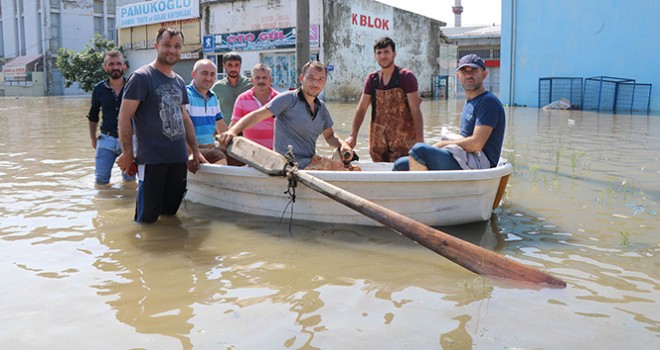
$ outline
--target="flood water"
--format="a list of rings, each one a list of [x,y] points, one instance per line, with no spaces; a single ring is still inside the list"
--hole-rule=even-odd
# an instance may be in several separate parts
[[[441,228],[452,234],[559,277],[569,283],[566,289],[533,289],[510,282],[481,277],[386,229],[316,224],[263,219],[184,202],[177,216],[147,227],[133,223],[135,186],[122,185],[116,168],[110,188],[98,189],[94,186],[94,152],[89,141],[86,115],[89,98],[1,98],[0,103],[0,310],[0,349],[595,349],[658,349],[660,338],[660,115],[616,115],[575,111],[545,111],[532,108],[509,108],[504,155],[515,167],[502,205],[486,223]],[[456,132],[462,101],[426,101],[422,104],[428,142],[444,127]],[[331,104],[338,134],[346,136],[356,104]],[[368,125],[363,125],[358,151],[365,159]]]

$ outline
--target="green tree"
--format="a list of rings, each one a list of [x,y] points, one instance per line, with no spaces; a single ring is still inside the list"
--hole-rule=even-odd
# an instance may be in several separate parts
[[[95,34],[94,38],[87,43],[82,51],[78,52],[64,48],[59,48],[56,62],[56,66],[60,71],[65,79],[65,86],[70,87],[74,82],[78,83],[80,88],[87,92],[91,92],[95,84],[101,80],[107,78],[107,74],[103,69],[103,59],[105,52],[115,49],[123,53],[122,47],[117,45],[112,41],[104,38],[98,34]]]

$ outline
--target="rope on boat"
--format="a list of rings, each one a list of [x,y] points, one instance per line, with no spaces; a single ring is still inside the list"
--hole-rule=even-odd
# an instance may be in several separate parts
[[[284,173],[288,180],[288,184],[287,191],[282,193],[289,195],[290,199],[285,208],[280,219],[280,225],[288,207],[291,207],[290,213],[289,224],[289,232],[292,237],[292,230],[293,204],[295,203],[296,195],[297,180],[295,174],[298,169],[297,163],[294,162],[294,158],[291,145],[289,145],[287,152],[285,156],[287,162],[284,168]]]

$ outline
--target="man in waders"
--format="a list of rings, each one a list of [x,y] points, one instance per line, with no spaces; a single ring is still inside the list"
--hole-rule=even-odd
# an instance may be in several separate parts
[[[345,140],[353,149],[356,145],[358,133],[370,103],[372,114],[369,141],[370,156],[374,162],[392,162],[403,156],[407,156],[410,149],[415,143],[423,142],[423,122],[420,107],[421,100],[418,91],[418,81],[411,71],[394,64],[396,53],[395,43],[388,36],[376,40],[374,47],[375,57],[382,70],[370,73],[366,79],[363,92],[354,116],[351,135]]]

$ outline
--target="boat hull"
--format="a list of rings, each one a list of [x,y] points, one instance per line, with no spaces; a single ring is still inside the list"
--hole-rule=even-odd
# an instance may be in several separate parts
[[[489,220],[501,178],[512,172],[511,164],[505,163],[495,168],[482,170],[404,172],[391,172],[391,163],[359,163],[364,172],[306,171],[311,175],[396,212],[431,226],[455,225]],[[288,183],[284,177],[269,177],[252,168],[203,164],[196,174],[188,174],[188,189],[186,200],[241,213],[278,218],[291,215],[287,205],[293,205],[293,219],[318,222],[374,226],[383,225],[300,184],[295,189],[296,198],[295,203],[289,204],[291,198],[286,194]]]

